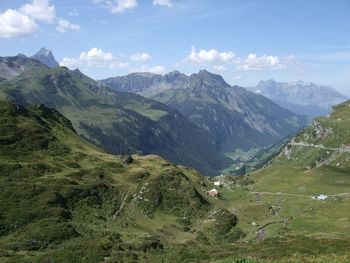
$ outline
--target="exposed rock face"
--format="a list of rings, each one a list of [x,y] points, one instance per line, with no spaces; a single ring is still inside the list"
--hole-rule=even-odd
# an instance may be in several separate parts
[[[55,59],[51,51],[45,48],[41,48],[36,54],[31,57],[32,58],[38,61],[39,61],[44,64],[51,68],[59,67],[59,64]]]
[[[316,121],[315,120],[313,124],[315,137],[318,139],[324,139],[326,138],[333,133],[332,128],[329,128],[322,126],[320,122]]]

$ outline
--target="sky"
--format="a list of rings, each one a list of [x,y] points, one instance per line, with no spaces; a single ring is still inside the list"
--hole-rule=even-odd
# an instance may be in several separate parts
[[[205,69],[222,75],[228,83],[245,87],[255,86],[259,81],[273,78],[278,81],[288,82],[300,80],[325,85],[330,85],[350,97],[350,0],[344,0],[161,0],[0,0],[0,56],[11,56],[20,53],[30,56],[42,47],[51,49],[59,63],[72,69],[78,68],[92,78],[99,79],[127,74],[133,72],[152,72],[162,74],[175,70],[190,74]]]

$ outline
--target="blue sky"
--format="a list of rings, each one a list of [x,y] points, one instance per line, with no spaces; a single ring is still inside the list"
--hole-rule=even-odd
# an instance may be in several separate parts
[[[30,56],[43,46],[51,49],[59,62],[71,68],[79,67],[86,74],[97,79],[126,74],[136,71],[147,71],[161,73],[177,70],[190,74],[204,68],[223,75],[229,83],[244,86],[255,86],[258,81],[273,78],[278,81],[294,81],[299,80],[332,86],[350,96],[350,0],[293,0],[288,1],[272,0],[216,0],[56,0],[0,0],[0,38],[1,56],[15,55],[20,52]]]

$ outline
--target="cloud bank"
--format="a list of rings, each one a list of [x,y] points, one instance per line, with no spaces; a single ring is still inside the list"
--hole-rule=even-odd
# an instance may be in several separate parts
[[[234,65],[238,70],[261,70],[282,69],[286,69],[289,65],[293,63],[294,56],[290,55],[282,57],[275,56],[269,55],[263,55],[259,56],[251,52],[246,58],[237,56],[234,52],[230,51],[218,51],[215,49],[206,50],[202,49],[203,50],[196,51],[195,47],[192,47],[190,54],[181,62],[187,64],[191,64],[205,66],[210,66],[218,71],[223,72],[227,70],[226,67],[230,65]]]
[[[54,5],[50,4],[49,0],[32,0],[32,2],[23,5],[17,10],[12,9],[8,9],[2,13],[0,13],[0,38],[11,38],[23,36],[35,33],[40,29],[38,23],[41,22],[49,24],[57,23],[56,30],[62,34],[68,30],[74,30],[76,31],[80,29],[80,26],[76,24],[73,24],[67,20],[57,17],[55,7]]]

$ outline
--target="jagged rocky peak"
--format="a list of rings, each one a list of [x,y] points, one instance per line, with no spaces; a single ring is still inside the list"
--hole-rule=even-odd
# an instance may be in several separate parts
[[[35,54],[30,58],[32,58],[39,61],[44,64],[51,68],[59,67],[59,63],[56,61],[54,56],[52,52],[49,50],[43,47]]]
[[[206,82],[210,85],[225,87],[229,86],[229,84],[225,81],[221,75],[212,73],[207,70],[203,69],[196,74],[192,74],[191,77],[197,78],[204,82]]]
[[[175,71],[169,72],[169,73],[164,75],[163,81],[168,82],[174,84],[178,83],[179,84],[184,84],[181,86],[186,86],[185,84],[189,81],[189,77],[183,73],[177,70],[173,70]]]
[[[184,75],[184,74],[177,70],[175,70],[173,71],[168,73],[167,75]]]

